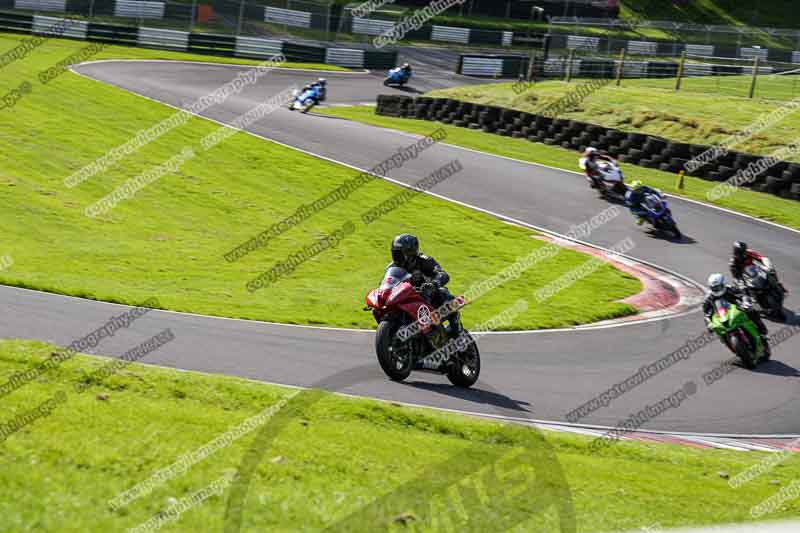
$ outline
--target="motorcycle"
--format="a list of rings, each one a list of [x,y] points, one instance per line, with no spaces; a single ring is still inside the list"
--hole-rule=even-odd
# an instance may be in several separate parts
[[[736,305],[720,297],[714,303],[715,309],[710,326],[712,331],[717,334],[725,344],[742,362],[746,369],[753,369],[759,362],[769,360],[769,355],[764,342],[757,328],[744,311],[740,310]]]
[[[622,202],[628,189],[624,182],[624,174],[614,162],[603,160],[597,160],[598,167],[597,171],[600,175],[600,178],[593,178],[587,175],[587,180],[592,188],[597,189],[602,196],[612,198]],[[583,157],[579,161],[579,165],[582,170],[586,171],[587,158]]]
[[[312,86],[304,91],[296,90],[293,91],[294,99],[290,105],[288,110],[298,110],[303,113],[307,113],[312,108],[320,102],[321,94],[321,89],[317,86]]]
[[[673,217],[666,198],[662,196],[654,194],[646,194],[642,203],[642,206],[645,211],[644,219],[657,230],[674,233],[675,238],[680,239],[682,235]]]
[[[446,375],[452,384],[461,387],[471,387],[477,380],[480,373],[480,356],[477,344],[468,331],[463,328],[456,338],[451,338],[447,333],[435,309],[414,287],[411,274],[398,266],[390,266],[386,271],[380,286],[366,294],[364,311],[371,311],[378,325],[375,341],[376,354],[381,367],[388,377],[395,381],[404,381],[413,370],[427,371]],[[462,295],[455,299],[459,308],[467,304]]]
[[[409,81],[411,77],[411,74],[399,67],[397,67],[389,71],[387,78],[383,82],[384,86],[397,85],[401,87]]]
[[[785,290],[776,279],[775,279],[763,268],[752,263],[744,269],[740,285],[744,292],[757,303],[761,311],[768,316],[781,320],[785,320],[786,316],[783,308],[783,304],[785,296]]]

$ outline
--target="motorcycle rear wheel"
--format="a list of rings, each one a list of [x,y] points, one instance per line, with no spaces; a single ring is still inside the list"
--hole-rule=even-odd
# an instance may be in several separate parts
[[[409,342],[403,342],[396,338],[396,334],[399,328],[399,323],[387,320],[379,323],[376,333],[375,344],[376,354],[380,365],[382,369],[389,378],[395,381],[404,381],[410,374],[413,367],[413,358],[410,352],[411,347]]]
[[[479,379],[481,365],[479,349],[474,339],[468,332],[464,331],[464,335],[468,337],[470,341],[465,350],[456,355],[457,361],[453,362],[447,372],[447,377],[452,384],[459,387],[468,388],[472,386]]]

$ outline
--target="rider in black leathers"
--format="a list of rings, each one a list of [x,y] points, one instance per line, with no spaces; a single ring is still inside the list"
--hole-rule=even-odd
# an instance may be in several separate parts
[[[391,252],[393,262],[391,266],[397,266],[412,274],[412,284],[419,290],[423,297],[429,301],[438,309],[444,304],[452,301],[454,297],[445,286],[450,281],[450,276],[445,272],[434,258],[419,253],[419,243],[416,236],[408,234],[401,234],[394,238],[392,243]],[[457,310],[441,317],[443,321],[447,318],[449,325],[447,332],[453,338],[459,335],[461,330],[460,314]]]
[[[711,320],[715,310],[714,302],[718,299],[724,299],[734,304],[741,310],[746,313],[756,326],[763,339],[767,354],[771,353],[767,337],[768,333],[768,329],[755,308],[742,299],[745,295],[740,289],[734,286],[727,285],[725,276],[721,274],[713,274],[709,279],[709,290],[703,304],[703,310],[705,317],[707,327],[710,329]]]

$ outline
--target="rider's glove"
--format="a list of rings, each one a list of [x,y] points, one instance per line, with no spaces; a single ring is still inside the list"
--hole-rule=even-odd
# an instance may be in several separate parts
[[[430,282],[425,282],[421,287],[421,292],[426,295],[431,295],[436,291],[437,287],[436,283]]]

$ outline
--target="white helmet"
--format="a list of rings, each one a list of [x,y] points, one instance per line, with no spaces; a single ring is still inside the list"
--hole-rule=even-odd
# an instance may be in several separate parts
[[[584,152],[584,157],[588,157],[598,152],[597,148],[593,147],[587,147],[585,151]]]
[[[726,279],[724,275],[719,273],[715,273],[708,277],[708,284],[711,294],[716,297],[720,297],[725,293],[726,289]]]

